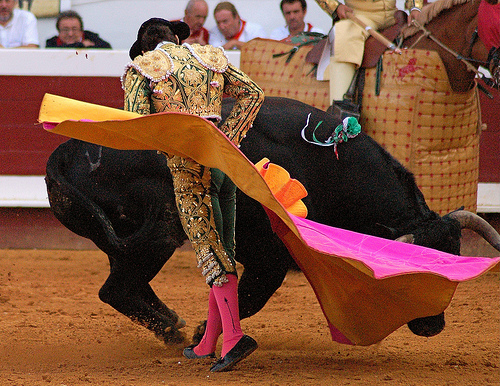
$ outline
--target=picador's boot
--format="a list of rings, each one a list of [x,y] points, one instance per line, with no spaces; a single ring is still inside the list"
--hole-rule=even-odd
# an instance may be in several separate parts
[[[326,111],[331,114],[340,122],[347,117],[356,117],[359,121],[360,113],[360,107],[354,100],[357,84],[358,72],[355,65],[351,63],[341,62],[337,62],[332,60],[329,67],[330,73],[330,96],[333,104]]]
[[[336,100],[332,101],[332,105],[327,109],[327,113],[328,113],[334,116],[336,121],[342,122],[346,117],[355,117],[359,122],[360,115],[359,106],[355,103],[352,102],[346,98],[342,100]]]

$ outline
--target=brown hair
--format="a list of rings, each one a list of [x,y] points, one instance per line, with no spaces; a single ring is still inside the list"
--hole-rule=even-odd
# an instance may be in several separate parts
[[[60,30],[59,25],[61,20],[64,19],[76,18],[79,22],[81,27],[81,30],[83,30],[83,22],[81,16],[76,12],[72,10],[68,10],[70,11],[65,11],[60,13],[57,19],[56,23],[56,27],[58,31]]]
[[[305,0],[282,0],[280,4],[280,8],[282,12],[283,10],[283,4],[288,3],[288,4],[292,4],[296,2],[300,2],[301,4],[302,10],[306,11],[307,7],[307,4]]]
[[[235,7],[232,3],[228,2],[220,2],[222,3],[218,3],[214,10],[214,15],[218,12],[222,10],[226,10],[231,12],[234,17],[239,17],[239,15]]]
[[[147,27],[146,31],[144,33],[141,38],[141,47],[144,52],[150,51],[155,49],[157,45],[163,41],[178,43],[177,37],[169,27],[165,25],[156,23]]]

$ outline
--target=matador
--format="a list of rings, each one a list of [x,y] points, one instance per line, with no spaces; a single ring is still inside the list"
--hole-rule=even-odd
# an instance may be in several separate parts
[[[251,126],[260,108],[264,98],[263,90],[245,74],[229,63],[223,49],[207,45],[179,43],[190,35],[189,27],[184,22],[170,22],[164,19],[154,18],[144,22],[139,31],[137,40],[129,51],[133,61],[127,66],[122,82],[125,93],[125,110],[146,114],[165,112],[187,113],[203,117],[217,124],[221,121],[221,114],[223,94],[235,98],[235,104],[229,115],[219,128],[237,147]],[[257,342],[242,332],[240,324],[237,293],[237,280],[234,255],[236,185],[220,170],[202,165],[190,158],[166,154],[168,166],[171,172],[177,208],[182,225],[195,251],[198,263],[207,282],[210,286],[209,308],[205,333],[200,343],[185,348],[183,354],[190,359],[213,357],[218,337],[223,333],[222,357],[211,367],[211,371],[226,371],[257,348]]]

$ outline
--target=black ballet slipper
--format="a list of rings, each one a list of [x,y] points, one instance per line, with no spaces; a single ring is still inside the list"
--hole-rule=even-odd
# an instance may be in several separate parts
[[[196,345],[190,345],[183,350],[183,354],[186,358],[191,359],[197,359],[210,358],[214,359],[216,357],[215,354],[216,353],[212,353],[204,355],[197,355],[194,351],[194,347],[196,347]]]
[[[240,361],[245,358],[257,349],[258,345],[256,341],[252,338],[250,336],[244,335],[232,349],[223,357],[218,360],[210,369],[211,372],[220,372],[229,370]]]

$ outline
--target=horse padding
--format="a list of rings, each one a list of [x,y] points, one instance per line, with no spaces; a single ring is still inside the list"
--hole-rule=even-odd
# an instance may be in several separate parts
[[[476,211],[479,157],[479,130],[480,122],[477,89],[462,93],[454,92],[451,88],[445,68],[437,52],[413,49],[404,51],[400,55],[387,52],[383,57],[383,68],[380,78],[380,92],[377,96],[375,89],[377,76],[375,67],[366,70],[361,119],[362,128],[414,174],[418,185],[431,209],[443,215],[463,206],[469,211]],[[307,45],[300,48],[286,64],[287,55],[273,59],[273,55],[290,51],[291,45],[266,39],[255,39],[242,46],[240,68],[262,87],[266,95],[284,97],[298,100],[323,110],[329,108],[329,84],[325,81],[317,81],[312,72],[313,65],[306,62],[305,57],[312,47]]]
[[[251,40],[241,48],[240,69],[261,86],[267,96],[283,97],[298,100],[323,110],[327,109],[329,105],[329,82],[321,82],[316,80],[315,65],[306,62],[306,56],[313,46],[309,45],[302,46],[291,56],[291,60],[287,63],[288,54],[273,59],[273,55],[287,53],[295,47],[293,45],[272,40],[259,38]]]
[[[475,211],[477,204],[477,194],[479,155],[479,109],[477,89],[462,93],[453,92],[450,86],[445,68],[437,52],[422,50],[404,50],[401,55],[390,53],[384,54],[379,96],[375,94],[376,69],[368,69],[366,73],[361,124],[364,130],[385,148],[414,174],[418,185],[424,195],[429,206],[440,214],[444,214],[463,206],[468,210]]]

